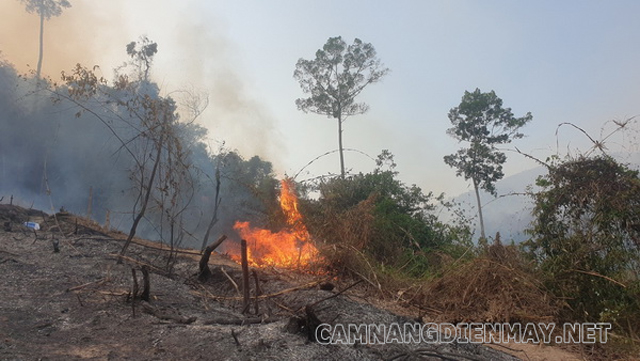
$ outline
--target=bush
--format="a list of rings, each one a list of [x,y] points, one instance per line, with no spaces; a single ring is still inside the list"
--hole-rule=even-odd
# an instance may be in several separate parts
[[[530,233],[534,238],[524,244],[525,248],[546,276],[548,286],[557,296],[566,300],[564,317],[572,321],[609,322],[631,333],[638,333],[640,329],[640,223],[640,181],[637,171],[631,170],[609,157],[599,157],[570,159],[550,166],[548,174],[537,181],[542,190],[535,195],[534,221]]]
[[[320,195],[317,200],[307,199],[302,204],[302,210],[305,216],[309,230],[314,237],[328,245],[337,245],[332,249],[349,248],[362,252],[371,260],[387,267],[398,268],[413,276],[420,276],[436,271],[442,260],[460,257],[471,244],[469,228],[462,226],[451,226],[441,223],[434,214],[435,203],[441,199],[434,197],[432,193],[424,194],[420,188],[414,185],[408,186],[397,179],[392,162],[389,170],[382,170],[383,159],[389,153],[382,153],[378,167],[372,173],[362,173],[344,178],[335,178],[317,183],[316,188]],[[344,264],[339,261],[334,266],[344,269]],[[433,257],[434,254],[448,255],[448,257]]]

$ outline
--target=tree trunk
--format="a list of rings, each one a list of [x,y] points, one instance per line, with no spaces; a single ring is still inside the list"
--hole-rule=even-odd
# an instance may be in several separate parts
[[[219,199],[220,183],[220,173],[219,166],[220,168],[219,161],[216,168],[216,172],[215,176],[216,180],[216,185],[214,201],[214,206],[213,215],[210,222],[208,226],[202,242],[201,251],[204,251],[207,243],[210,236],[210,233],[214,225],[217,223],[218,219],[217,215],[220,203]]]
[[[341,177],[344,178],[345,176],[344,156],[343,153],[342,131],[342,119],[341,114],[339,114],[337,120],[338,118],[338,135],[339,149],[340,165]]]
[[[473,178],[473,183],[477,202],[478,208],[479,221],[481,230],[481,239],[486,239],[484,224],[482,209],[481,201],[480,199],[478,185],[477,181]]]
[[[40,13],[40,20],[39,51],[39,56],[37,65],[36,76],[38,81],[40,80],[41,72],[43,57],[43,45],[44,19],[45,19],[43,10],[41,10]]]
[[[142,208],[134,220],[128,237],[120,253],[120,256],[124,256],[136,232],[138,224],[144,216],[149,201],[158,167],[161,160],[160,158],[163,145],[164,136],[165,135],[161,134],[159,142],[157,146],[156,158],[152,170],[147,187],[145,196],[142,204]],[[119,257],[118,264],[122,264],[122,257]]]

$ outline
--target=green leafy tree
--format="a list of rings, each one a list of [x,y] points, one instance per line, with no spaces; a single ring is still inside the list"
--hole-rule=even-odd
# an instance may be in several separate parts
[[[364,89],[367,85],[378,82],[389,72],[377,57],[374,47],[369,43],[364,43],[359,39],[355,39],[352,45],[348,45],[339,37],[333,37],[328,39],[323,48],[317,51],[315,59],[311,60],[299,59],[294,72],[294,77],[299,83],[304,93],[309,94],[309,98],[300,98],[295,101],[299,110],[328,116],[337,120],[338,126],[338,141],[340,161],[340,169],[343,179],[345,174],[342,133],[343,124],[349,116],[365,113],[369,107],[364,103],[356,103],[355,99]]]
[[[473,184],[477,202],[479,219],[481,230],[481,239],[486,239],[479,189],[482,189],[496,196],[495,182],[503,178],[502,166],[506,161],[506,155],[495,147],[498,145],[510,143],[513,139],[523,138],[523,134],[519,132],[520,128],[532,120],[531,112],[520,118],[514,116],[510,108],[504,108],[501,100],[494,92],[484,93],[477,89],[473,92],[466,91],[459,106],[450,110],[448,117],[454,127],[447,130],[448,134],[460,142],[466,142],[470,146],[460,149],[454,154],[444,156],[444,162],[451,167],[456,169],[456,176],[464,176],[465,180],[471,180]]]
[[[542,190],[535,194],[534,220],[530,232],[532,239],[524,244],[526,248],[547,275],[549,288],[568,303],[569,319],[592,322],[611,322],[618,326],[628,326],[631,334],[639,332],[640,318],[640,229],[640,179],[637,171],[631,170],[605,155],[597,157],[581,157],[551,164],[548,168],[548,174],[539,178],[537,184]]]
[[[63,8],[67,8],[71,7],[71,3],[66,0],[20,0],[25,6],[28,13],[36,13],[40,16],[39,49],[39,54],[36,73],[37,78],[40,79],[43,57],[43,45],[44,21],[48,20],[52,17],[56,17],[61,15]]]

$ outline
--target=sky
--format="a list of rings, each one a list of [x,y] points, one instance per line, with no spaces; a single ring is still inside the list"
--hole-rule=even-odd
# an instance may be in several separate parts
[[[208,95],[209,106],[197,121],[209,129],[209,145],[216,150],[222,143],[248,157],[257,154],[272,162],[279,175],[295,175],[314,158],[337,148],[337,126],[335,120],[297,110],[294,100],[304,96],[292,73],[299,58],[311,59],[330,37],[341,36],[350,44],[356,37],[374,46],[380,59],[391,71],[381,82],[368,86],[358,99],[370,105],[369,113],[349,118],[344,126],[344,146],[360,151],[346,153],[345,166],[355,172],[369,172],[376,166],[372,159],[385,148],[394,153],[401,179],[424,190],[453,196],[470,190],[470,185],[443,162],[443,157],[463,146],[447,135],[449,110],[459,104],[464,91],[494,91],[518,117],[531,112],[534,120],[522,130],[526,137],[509,145],[543,160],[553,154],[589,149],[589,140],[577,130],[564,126],[557,131],[559,123],[572,122],[596,138],[612,129],[611,120],[620,120],[640,114],[640,2],[634,0],[596,1],[585,0],[547,1],[460,1],[456,0],[332,1],[276,0],[272,1],[120,0],[101,1],[71,0],[72,7],[46,23],[43,72],[55,79],[78,63],[88,66],[99,65],[104,78],[111,79],[114,68],[127,60],[125,45],[143,35],[159,44],[152,75],[165,93],[179,98],[185,91]],[[38,52],[38,16],[27,13],[19,0],[0,0],[0,57],[25,72],[35,68]],[[338,155],[334,152],[315,161],[297,176],[299,180],[339,171]],[[509,150],[504,173],[508,176],[537,166],[534,162]],[[638,152],[637,142],[627,136],[609,140],[608,146],[618,151]]]

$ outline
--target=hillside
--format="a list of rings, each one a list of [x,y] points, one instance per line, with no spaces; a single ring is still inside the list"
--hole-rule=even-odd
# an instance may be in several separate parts
[[[197,281],[199,255],[185,249],[177,254],[140,239],[132,245],[123,265],[115,263],[122,244],[118,234],[108,233],[85,219],[59,213],[58,218],[62,232],[58,230],[53,218],[43,213],[2,204],[0,218],[5,227],[0,233],[0,294],[0,359],[42,359],[53,360],[84,359],[107,360],[133,359],[140,360],[160,359],[275,360],[348,360],[423,359],[427,356],[464,360],[488,359],[509,360],[513,357],[484,346],[458,343],[440,344],[324,345],[311,341],[306,326],[312,321],[377,324],[407,323],[416,321],[375,307],[365,302],[360,291],[346,289],[350,284],[331,279],[337,287],[332,291],[320,289],[320,283],[327,282],[327,277],[277,269],[259,269],[256,273],[261,293],[257,306],[253,301],[246,315],[242,314],[242,302],[235,285],[241,285],[241,272],[236,264],[220,256],[213,256],[209,265],[213,276],[206,282]],[[141,266],[150,270],[150,302],[132,298],[133,269],[142,288]],[[40,220],[43,229],[34,232],[21,225],[25,220]],[[173,267],[166,268],[169,253],[175,256]],[[54,241],[59,242],[59,252],[54,252]]]

